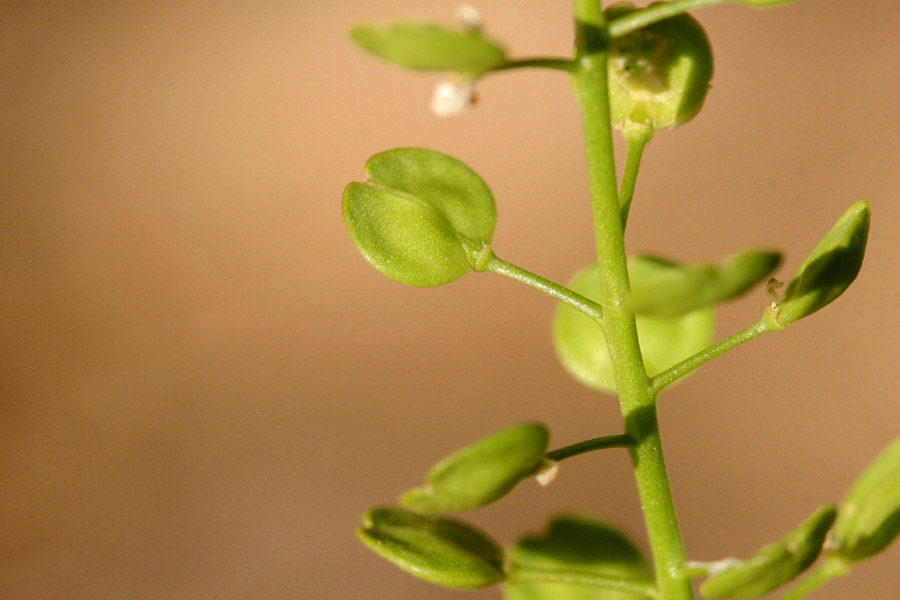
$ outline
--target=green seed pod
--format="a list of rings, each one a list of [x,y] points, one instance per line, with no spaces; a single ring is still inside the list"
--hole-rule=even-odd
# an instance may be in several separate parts
[[[351,31],[351,38],[363,48],[381,59],[412,70],[425,71],[449,71],[476,76],[506,64],[505,52],[499,45],[483,36],[479,30],[471,28],[461,29],[428,23],[408,22],[398,22],[386,26],[362,25],[354,27]]]
[[[548,429],[540,423],[526,423],[509,428],[484,438],[460,450],[436,464],[426,476],[427,486],[410,489],[400,497],[400,501],[405,507],[422,512],[452,512],[469,510],[490,504],[506,494],[522,480],[534,474],[544,458],[549,439]]]
[[[652,582],[652,572],[633,543],[613,528],[592,519],[573,516],[556,517],[550,522],[545,533],[541,535],[528,535],[520,539],[509,551],[509,558],[514,568],[550,571],[579,572],[631,581]],[[509,600],[646,600],[646,596],[624,591],[569,582],[543,582],[519,580],[514,577],[504,587],[504,597]]]
[[[845,291],[858,275],[864,257],[869,229],[871,209],[867,201],[859,200],[852,205],[806,258],[789,284],[782,300],[774,309],[775,321],[784,326],[810,315],[833,301]]]
[[[820,553],[828,531],[835,519],[837,509],[831,504],[826,504],[819,508],[793,531],[783,538],[759,550],[749,558],[735,563],[722,572],[707,579],[700,587],[701,594],[708,598],[757,598],[764,595],[798,576],[814,562]]]
[[[473,270],[483,269],[491,255],[490,244],[496,221],[496,210],[492,194],[482,179],[459,160],[436,151],[419,148],[402,148],[375,154],[366,164],[367,181],[350,183],[345,189],[343,197],[343,214],[345,223],[358,250],[378,270],[395,281],[415,286],[436,286],[450,282]]]
[[[900,533],[900,438],[887,446],[857,479],[843,500],[833,534],[837,554],[851,561],[858,561],[872,556],[884,550]]]
[[[468,524],[452,519],[430,515],[423,515],[398,508],[379,508],[369,511],[364,518],[364,526],[356,531],[363,543],[375,552],[405,571],[429,582],[448,587],[468,589],[484,587],[498,583],[506,578],[503,569],[503,551],[491,538]]]
[[[612,40],[608,63],[611,121],[616,128],[625,130],[632,124],[645,124],[657,129],[676,126],[693,118],[703,105],[713,73],[713,57],[709,42],[701,25],[692,17],[685,13],[652,24]],[[619,3],[605,10],[608,21],[632,12],[635,8],[627,3]]]

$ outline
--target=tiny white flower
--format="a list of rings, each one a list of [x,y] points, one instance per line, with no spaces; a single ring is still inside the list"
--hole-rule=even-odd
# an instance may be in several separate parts
[[[463,24],[467,29],[476,30],[480,30],[483,24],[483,19],[481,13],[475,7],[465,4],[457,7],[455,11],[455,18]]]
[[[430,108],[433,113],[440,117],[448,117],[456,115],[468,109],[475,101],[475,82],[471,79],[446,79],[437,84],[431,99]]]

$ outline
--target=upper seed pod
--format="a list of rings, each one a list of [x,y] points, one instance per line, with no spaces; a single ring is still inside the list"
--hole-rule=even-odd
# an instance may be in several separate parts
[[[657,129],[676,126],[693,118],[699,111],[705,99],[713,72],[713,56],[707,36],[698,22],[688,14],[681,14],[652,24],[612,40],[608,63],[611,120],[616,129],[624,129],[630,124],[645,124]],[[630,3],[621,3],[608,7],[605,12],[608,22],[636,10]]]
[[[509,428],[484,438],[462,449],[441,461],[430,470],[426,477],[428,485],[407,491],[400,498],[401,503],[408,508],[422,512],[451,512],[468,510],[484,506],[498,499],[507,493],[521,480],[535,473],[545,456],[549,435],[545,426],[538,423],[527,423]]]
[[[387,61],[412,70],[425,71],[445,71],[463,73],[476,76],[506,64],[506,56],[500,45],[488,39],[476,27],[457,28],[428,23],[408,22],[398,22],[386,26],[362,25],[354,27],[351,31],[351,38],[367,51]]]

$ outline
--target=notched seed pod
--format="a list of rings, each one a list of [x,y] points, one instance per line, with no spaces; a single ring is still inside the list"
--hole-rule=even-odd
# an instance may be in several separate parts
[[[484,438],[462,449],[441,461],[430,470],[426,477],[427,485],[409,490],[401,496],[400,501],[405,507],[422,512],[453,512],[469,510],[490,504],[505,495],[522,480],[536,473],[544,459],[549,439],[549,432],[545,426],[538,423],[525,423],[504,430]]]
[[[707,36],[698,22],[686,13],[647,26],[612,40],[608,66],[612,124],[620,130],[632,124],[646,124],[656,129],[676,126],[693,118],[699,111],[705,99],[713,72],[713,56]],[[606,9],[607,20],[612,20],[636,10],[630,3],[619,3]]]

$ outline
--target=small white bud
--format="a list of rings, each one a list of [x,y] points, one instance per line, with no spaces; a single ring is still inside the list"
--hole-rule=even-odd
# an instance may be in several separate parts
[[[465,4],[457,7],[454,14],[456,20],[460,21],[465,28],[473,30],[480,30],[483,24],[483,19],[481,13],[475,7]]]
[[[559,469],[559,464],[557,461],[549,460],[544,460],[536,475],[536,480],[541,486],[545,487],[551,483],[557,476]]]
[[[448,117],[456,115],[464,111],[475,103],[475,81],[470,79],[454,80],[447,79],[442,81],[436,86],[430,102],[430,110],[439,117]]]

